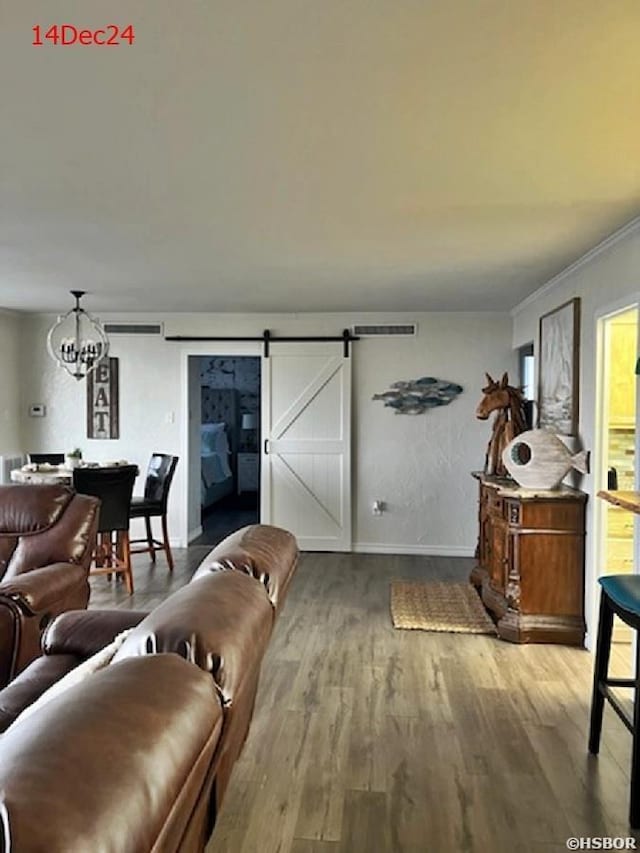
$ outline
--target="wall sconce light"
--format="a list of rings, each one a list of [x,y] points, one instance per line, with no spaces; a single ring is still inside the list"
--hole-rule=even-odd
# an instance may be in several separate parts
[[[47,342],[48,351],[52,358],[72,376],[78,380],[83,379],[94,370],[101,359],[107,356],[109,349],[109,341],[105,331],[99,322],[80,306],[80,300],[85,293],[84,291],[75,290],[71,291],[76,301],[75,306],[62,316],[58,316],[57,320],[48,333]]]

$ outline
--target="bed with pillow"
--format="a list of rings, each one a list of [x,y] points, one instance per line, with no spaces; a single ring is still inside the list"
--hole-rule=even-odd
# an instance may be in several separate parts
[[[237,393],[235,389],[218,389],[202,387],[201,461],[201,502],[203,510],[211,506],[226,496],[235,491],[234,460],[238,442]]]
[[[226,423],[205,424],[201,425],[201,501],[203,508],[210,506],[234,490],[234,477],[229,463],[230,449]]]

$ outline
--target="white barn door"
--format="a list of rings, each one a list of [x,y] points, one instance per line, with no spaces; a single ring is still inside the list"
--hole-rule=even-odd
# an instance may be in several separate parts
[[[263,359],[262,474],[262,521],[289,529],[297,538],[301,549],[314,551],[350,551],[351,544],[351,359],[343,356],[342,343],[298,343],[272,345],[270,357]]]

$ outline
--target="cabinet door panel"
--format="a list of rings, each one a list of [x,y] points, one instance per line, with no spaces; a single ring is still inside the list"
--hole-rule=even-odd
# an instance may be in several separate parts
[[[491,550],[490,573],[492,586],[501,592],[504,592],[505,586],[506,542],[507,532],[507,528],[503,521],[494,519],[492,522],[491,534]]]
[[[580,535],[570,534],[548,534],[520,535],[521,609],[523,613],[555,615],[573,615],[582,613],[583,583],[583,554],[584,540]]]

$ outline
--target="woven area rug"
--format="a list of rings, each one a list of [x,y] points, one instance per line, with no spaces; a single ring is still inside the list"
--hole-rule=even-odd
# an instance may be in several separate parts
[[[493,622],[487,613],[474,587],[468,583],[436,582],[415,582],[399,581],[391,581],[391,614],[394,627],[398,629],[410,629],[440,632],[483,634],[496,634],[496,630]]]

